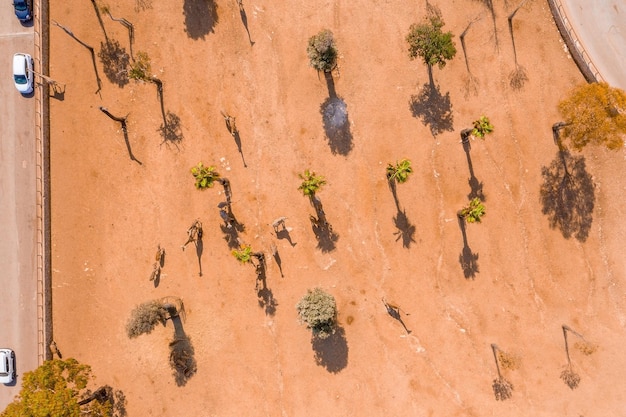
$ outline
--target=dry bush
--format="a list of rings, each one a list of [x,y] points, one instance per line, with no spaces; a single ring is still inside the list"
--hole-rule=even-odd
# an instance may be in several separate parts
[[[168,315],[167,311],[162,302],[158,300],[152,300],[139,305],[131,312],[131,316],[128,321],[126,327],[127,334],[129,338],[134,338],[144,333],[150,333],[158,323],[165,325]]]
[[[501,401],[507,400],[512,397],[513,385],[509,381],[502,377],[497,377],[499,378],[493,380],[492,386],[496,400]]]
[[[577,388],[579,384],[581,379],[579,375],[574,372],[569,368],[567,368],[561,373],[560,377],[569,388],[573,390],[573,389]]]
[[[498,350],[498,359],[500,366],[504,369],[515,370],[519,368],[520,364],[520,360],[519,356]]]

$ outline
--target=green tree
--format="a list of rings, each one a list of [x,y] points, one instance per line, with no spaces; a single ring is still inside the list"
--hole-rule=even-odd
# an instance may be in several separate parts
[[[483,139],[488,134],[492,133],[494,129],[493,125],[491,125],[489,119],[485,116],[481,116],[479,119],[473,122],[473,128],[471,134],[476,137]]]
[[[304,195],[313,198],[317,192],[326,182],[323,176],[319,176],[314,172],[313,172],[308,169],[303,172],[303,174],[299,174],[299,178],[303,180],[301,184],[298,189],[302,191]]]
[[[471,200],[468,205],[462,209],[457,213],[460,218],[465,219],[469,223],[480,222],[482,217],[486,214],[485,210],[485,206],[481,202],[480,198],[476,197]]]
[[[233,249],[231,253],[235,258],[243,264],[244,264],[248,263],[252,261],[252,249],[250,245],[243,245],[238,249]]]
[[[15,400],[2,412],[1,417],[78,417],[86,415],[91,416],[111,416],[113,412],[111,400],[105,387],[98,389],[92,396],[86,386],[93,381],[90,365],[81,364],[73,358],[64,360],[54,360],[46,361],[34,371],[27,372],[23,375],[21,391]]]
[[[146,52],[139,51],[136,58],[131,65],[128,71],[128,77],[135,80],[140,81],[146,81],[153,82],[153,77],[151,73],[151,62],[150,58]]]
[[[413,171],[411,165],[411,161],[407,159],[404,159],[393,165],[390,162],[387,166],[386,170],[386,174],[388,181],[395,181],[399,183],[403,183],[407,181],[409,176]]]
[[[612,150],[621,149],[624,145],[624,136],[626,132],[626,94],[623,90],[611,87],[605,82],[582,85],[574,88],[564,100],[559,103],[558,108],[565,122],[563,131],[564,137],[574,149],[579,151],[590,143],[598,145],[603,145]]]
[[[165,325],[168,316],[168,312],[163,302],[159,300],[152,300],[138,305],[132,312],[126,326],[127,334],[129,338],[134,338],[145,333],[150,334],[158,323]]]
[[[214,183],[221,175],[216,171],[216,166],[204,166],[202,162],[198,162],[197,166],[191,168],[191,172],[195,179],[195,187],[200,190],[213,187]]]
[[[335,44],[333,34],[330,30],[324,29],[309,39],[307,49],[307,54],[310,61],[310,65],[318,71],[331,72],[336,65],[338,53]]]
[[[301,322],[306,323],[308,328],[312,329],[313,336],[322,339],[327,338],[334,333],[335,329],[337,310],[335,298],[318,287],[312,290],[307,290],[307,294],[297,303],[296,307]]]
[[[413,59],[420,57],[429,68],[437,64],[440,69],[446,66],[446,61],[450,60],[456,55],[456,48],[452,40],[453,36],[451,32],[444,33],[442,29],[444,22],[440,16],[435,14],[428,17],[426,22],[419,24],[412,24],[406,39],[409,45],[409,57]]]

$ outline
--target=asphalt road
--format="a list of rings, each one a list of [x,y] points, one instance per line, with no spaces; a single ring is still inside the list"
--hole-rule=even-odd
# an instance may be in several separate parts
[[[16,353],[17,373],[17,382],[11,386],[0,385],[0,411],[4,409],[20,391],[22,373],[35,369],[38,365],[37,329],[36,224],[35,101],[34,96],[24,97],[15,89],[12,79],[12,57],[15,52],[24,52],[34,55],[34,34],[32,25],[23,26],[14,16],[11,2],[5,2],[0,9],[0,220],[0,347],[13,349]]]

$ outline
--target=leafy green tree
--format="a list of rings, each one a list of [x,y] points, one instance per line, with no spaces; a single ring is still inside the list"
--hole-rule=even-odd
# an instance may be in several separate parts
[[[303,172],[303,174],[299,174],[299,178],[303,180],[301,184],[298,189],[302,191],[304,195],[313,198],[317,192],[326,182],[323,176],[319,176],[314,172],[313,172],[308,169]]]
[[[238,249],[233,249],[231,253],[235,258],[243,264],[244,264],[248,263],[252,261],[252,249],[250,245],[243,245]]]
[[[64,360],[59,359],[46,361],[36,369],[23,374],[21,391],[14,401],[2,412],[1,417],[67,417],[94,416],[111,416],[113,412],[111,400],[108,396],[105,387],[98,389],[92,396],[87,388],[88,384],[93,381],[90,365],[81,364],[73,358]]]
[[[301,322],[306,323],[308,328],[312,330],[313,336],[324,340],[334,333],[335,329],[337,310],[335,298],[318,287],[312,290],[307,290],[307,294],[297,303],[296,307]]]
[[[492,133],[494,129],[493,125],[491,125],[489,119],[485,116],[481,116],[479,119],[473,122],[473,128],[471,134],[476,137],[483,139],[488,134]]]
[[[159,300],[152,300],[138,305],[132,312],[126,326],[127,334],[129,338],[134,338],[145,333],[150,334],[158,323],[165,325],[168,316],[168,312],[163,302]]]
[[[485,206],[481,202],[480,198],[476,197],[471,200],[467,206],[462,209],[457,213],[460,218],[465,219],[469,223],[480,222],[482,217],[486,214],[485,210]]]
[[[411,165],[411,161],[407,159],[404,159],[393,165],[390,162],[387,166],[386,170],[386,174],[388,181],[395,181],[399,183],[403,183],[407,181],[409,176],[413,171]]]
[[[200,190],[213,187],[215,181],[220,178],[220,174],[216,170],[216,166],[204,166],[202,162],[198,162],[197,166],[191,168],[191,172],[195,179],[195,187]]]
[[[310,66],[314,68],[318,71],[331,72],[336,65],[338,53],[335,44],[333,34],[330,30],[324,29],[309,39],[307,48],[307,52],[310,62]]]
[[[624,145],[624,136],[626,132],[626,92],[620,89],[611,87],[605,82],[582,85],[574,88],[564,100],[559,103],[558,108],[565,122],[563,131],[564,137],[574,149],[579,151],[590,143],[598,145],[603,145],[612,150],[621,149]]]
[[[445,23],[440,16],[433,14],[427,18],[426,22],[419,24],[412,24],[406,39],[409,45],[409,57],[413,59],[420,57],[429,68],[437,64],[440,69],[446,66],[446,61],[450,60],[456,55],[456,48],[452,40],[453,36],[451,32],[444,33],[442,29]]]

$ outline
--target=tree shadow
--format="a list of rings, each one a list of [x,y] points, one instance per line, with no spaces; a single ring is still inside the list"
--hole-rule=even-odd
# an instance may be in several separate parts
[[[242,22],[247,33],[248,38],[251,46],[256,42],[252,41],[248,25],[247,15],[245,9],[243,5],[243,0],[237,0],[239,8],[240,16]]]
[[[453,115],[449,91],[444,95],[441,94],[439,86],[429,83],[423,85],[420,94],[411,96],[409,104],[413,117],[421,119],[423,124],[429,127],[431,134],[435,137],[445,131],[453,131]]]
[[[333,154],[339,154],[345,156],[349,154],[353,148],[353,136],[350,129],[350,124],[347,111],[347,106],[345,102],[342,98],[335,96],[331,96],[325,100],[320,107],[320,114],[322,115],[323,125],[330,149]]]
[[[312,228],[318,242],[317,248],[326,253],[333,251],[336,247],[336,243],[339,237],[339,235],[333,231],[332,225],[327,220],[321,201],[316,197],[314,196],[309,200],[314,207],[316,212],[316,216],[311,215],[309,216],[312,226]]]
[[[296,246],[297,242],[293,242],[289,231],[290,230],[284,229],[277,231],[276,234],[277,239],[286,239],[292,247]]]
[[[479,198],[483,202],[487,201],[483,191],[483,182],[478,180],[475,175],[473,168],[473,165],[470,154],[471,146],[469,135],[471,131],[470,129],[466,129],[461,132],[462,143],[465,154],[466,152],[466,157],[470,174],[470,178],[468,179],[468,183],[470,187],[470,192],[468,195],[468,199],[471,200],[475,198]]]
[[[60,28],[67,34],[79,43],[89,51],[91,56],[93,67],[95,74],[98,87],[94,94],[100,94],[102,86],[102,82],[100,78],[96,61],[96,55],[93,47],[92,47],[76,37],[70,29],[61,25],[57,21],[52,20],[52,24]]]
[[[233,137],[235,141],[236,145],[241,156],[244,167],[247,167],[242,149],[242,145],[241,138],[239,132],[240,131],[237,131],[233,133]]]
[[[515,69],[509,74],[510,84],[513,90],[518,90],[522,89],[525,84],[528,80],[527,72],[524,67],[518,64],[513,25],[512,21],[516,14],[520,9],[526,2],[526,0],[523,0],[516,8],[508,17],[508,22],[509,32],[511,37],[513,49],[514,57]]]
[[[259,260],[255,267],[257,276],[256,285],[256,289],[259,307],[263,308],[267,316],[274,316],[278,305],[277,301],[274,297],[271,289],[267,287],[267,281],[265,257],[263,256],[258,258]]]
[[[145,11],[145,10],[152,9],[152,0],[135,0],[135,6],[134,8],[136,12]]]
[[[196,255],[198,260],[199,270],[199,274],[200,278],[203,275],[202,270],[202,264],[203,244],[202,236],[200,233],[197,238],[194,242],[194,243],[196,250]]]
[[[346,367],[348,362],[348,345],[345,335],[345,331],[342,327],[337,325],[333,334],[331,334],[328,338],[324,339],[317,337],[312,337],[311,342],[315,355],[315,360],[317,365],[322,366],[332,373],[338,373]]]
[[[548,216],[549,223],[551,228],[559,228],[563,236],[567,239],[573,236],[578,240],[582,242],[586,241],[592,222],[592,214],[595,203],[595,186],[591,176],[586,170],[585,160],[583,156],[572,156],[567,149],[558,150],[557,156],[548,167],[542,167],[542,176],[544,180],[540,190],[542,206],[542,213]]]
[[[177,386],[184,386],[188,381],[197,371],[197,364],[195,358],[195,351],[189,337],[185,334],[180,316],[175,308],[170,308],[171,320],[174,326],[174,340],[169,344],[170,350],[170,365],[173,371]]]
[[[474,279],[476,275],[479,271],[478,263],[477,262],[480,254],[472,252],[472,251],[467,242],[466,227],[465,221],[462,217],[458,217],[459,226],[461,230],[463,241],[463,248],[461,253],[459,256],[459,262],[463,270],[464,275],[466,279]]]
[[[174,113],[168,111],[164,118],[164,121],[159,128],[159,133],[163,139],[163,143],[167,145],[173,144],[178,149],[180,144],[184,138],[182,130],[180,118]]]
[[[243,233],[245,230],[245,224],[239,223],[233,213],[230,205],[227,205],[227,211],[220,207],[220,216],[224,222],[224,223],[220,225],[220,229],[224,235],[224,239],[227,243],[230,249],[236,249],[240,247],[239,238],[239,233]]]
[[[214,27],[218,22],[217,5],[214,0],[184,0],[183,13],[185,17],[185,31],[189,37],[195,40],[199,39],[203,39],[210,33],[214,33]]]
[[[128,115],[124,117],[119,117],[115,116],[108,111],[107,108],[101,106],[99,109],[106,115],[113,120],[119,122],[123,133],[125,142],[130,159],[142,165],[142,162],[135,157],[132,151],[128,135],[127,120]]]
[[[399,230],[393,233],[397,236],[396,242],[402,239],[402,243],[404,248],[409,248],[411,244],[416,242],[414,236],[416,229],[415,225],[411,223],[406,215],[405,210],[401,210],[398,206],[398,209],[396,215],[393,219],[394,221],[394,225]]]
[[[130,57],[125,48],[120,45],[119,41],[113,39],[109,39],[105,42],[101,42],[101,49],[98,55],[103,66],[104,72],[106,76],[112,83],[117,84],[120,88],[129,83],[129,79],[127,69],[130,63]]]

